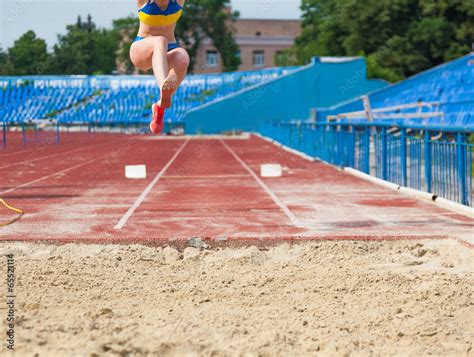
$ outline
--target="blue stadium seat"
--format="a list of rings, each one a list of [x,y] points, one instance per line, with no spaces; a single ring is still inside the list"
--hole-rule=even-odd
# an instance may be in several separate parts
[[[439,104],[432,107],[423,107],[422,113],[442,112],[444,117],[425,118],[385,119],[384,122],[391,121],[398,123],[402,122],[406,124],[474,126],[474,54],[470,54],[459,59],[419,74],[401,82],[369,94],[372,110],[421,102],[430,103],[435,102]],[[362,99],[358,99],[329,108],[318,109],[317,121],[326,121],[329,115],[334,115],[363,110]],[[410,108],[396,111],[397,114],[417,113],[418,108]],[[361,118],[352,120],[363,121],[368,119]]]
[[[0,92],[0,114],[7,123],[21,123],[26,120],[34,119],[53,118],[58,119],[63,123],[79,122],[84,123],[111,124],[144,123],[149,121],[151,113],[151,105],[159,99],[159,91],[152,76],[129,76],[117,77],[101,76],[84,78],[70,77],[15,77]],[[236,92],[244,88],[270,80],[294,70],[295,67],[266,69],[258,71],[204,75],[192,75],[188,76],[176,93],[174,99],[174,105],[166,114],[166,120],[170,123],[182,123],[186,112],[191,109],[201,105]]]

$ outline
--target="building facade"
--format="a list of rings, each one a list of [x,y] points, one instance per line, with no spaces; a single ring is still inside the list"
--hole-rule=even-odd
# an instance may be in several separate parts
[[[256,70],[275,66],[275,59],[283,50],[292,46],[296,37],[300,34],[301,28],[301,20],[278,20],[256,19],[238,19],[234,24],[236,40],[240,48],[239,56],[241,60],[241,64],[238,70],[243,71]],[[205,39],[198,52],[194,72],[197,73],[215,73],[222,72],[222,61],[216,49],[214,48],[210,39]]]

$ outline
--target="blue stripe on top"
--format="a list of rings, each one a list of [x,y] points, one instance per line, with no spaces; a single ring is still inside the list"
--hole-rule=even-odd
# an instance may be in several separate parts
[[[142,12],[149,15],[163,15],[165,16],[174,14],[182,10],[182,8],[176,0],[170,0],[167,9],[163,11],[155,2],[154,0],[150,0],[143,8],[139,9],[139,12]]]
[[[179,43],[177,42],[173,42],[175,43],[169,43],[168,46],[167,50],[168,52],[177,48],[179,48]],[[142,40],[146,37],[136,36],[132,43],[134,43]]]

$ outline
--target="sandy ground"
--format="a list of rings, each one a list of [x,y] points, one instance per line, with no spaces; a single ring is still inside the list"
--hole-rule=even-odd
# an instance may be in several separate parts
[[[6,272],[6,254],[13,253],[15,257],[16,279],[16,355],[64,356],[141,355],[174,356],[366,356],[370,355],[397,356],[474,356],[474,250],[450,240],[439,241],[357,242],[326,242],[279,246],[265,250],[255,247],[205,251],[189,248],[182,252],[169,248],[152,248],[141,246],[121,246],[75,245],[55,246],[0,243],[1,278],[0,290],[5,296]],[[5,304],[1,303],[2,326],[1,335],[5,336]],[[2,336],[2,354],[6,344]]]

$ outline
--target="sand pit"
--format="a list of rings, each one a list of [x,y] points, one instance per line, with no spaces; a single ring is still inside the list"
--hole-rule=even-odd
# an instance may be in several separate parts
[[[6,280],[6,254],[14,253],[16,272],[16,351],[18,355],[62,356],[143,355],[174,356],[290,356],[297,355],[346,356],[387,355],[408,356],[432,355],[443,356],[473,356],[474,324],[474,250],[450,240],[437,241],[357,242],[326,242],[279,246],[265,250],[254,247],[204,252],[188,247],[183,253],[171,248],[153,248],[141,246],[119,246],[75,245],[53,246],[10,243],[0,244],[2,268],[0,290],[4,295]],[[0,333],[5,337],[5,317],[1,316],[3,323]],[[5,343],[3,338],[1,354],[5,353]],[[7,314],[3,303],[0,314]]]

